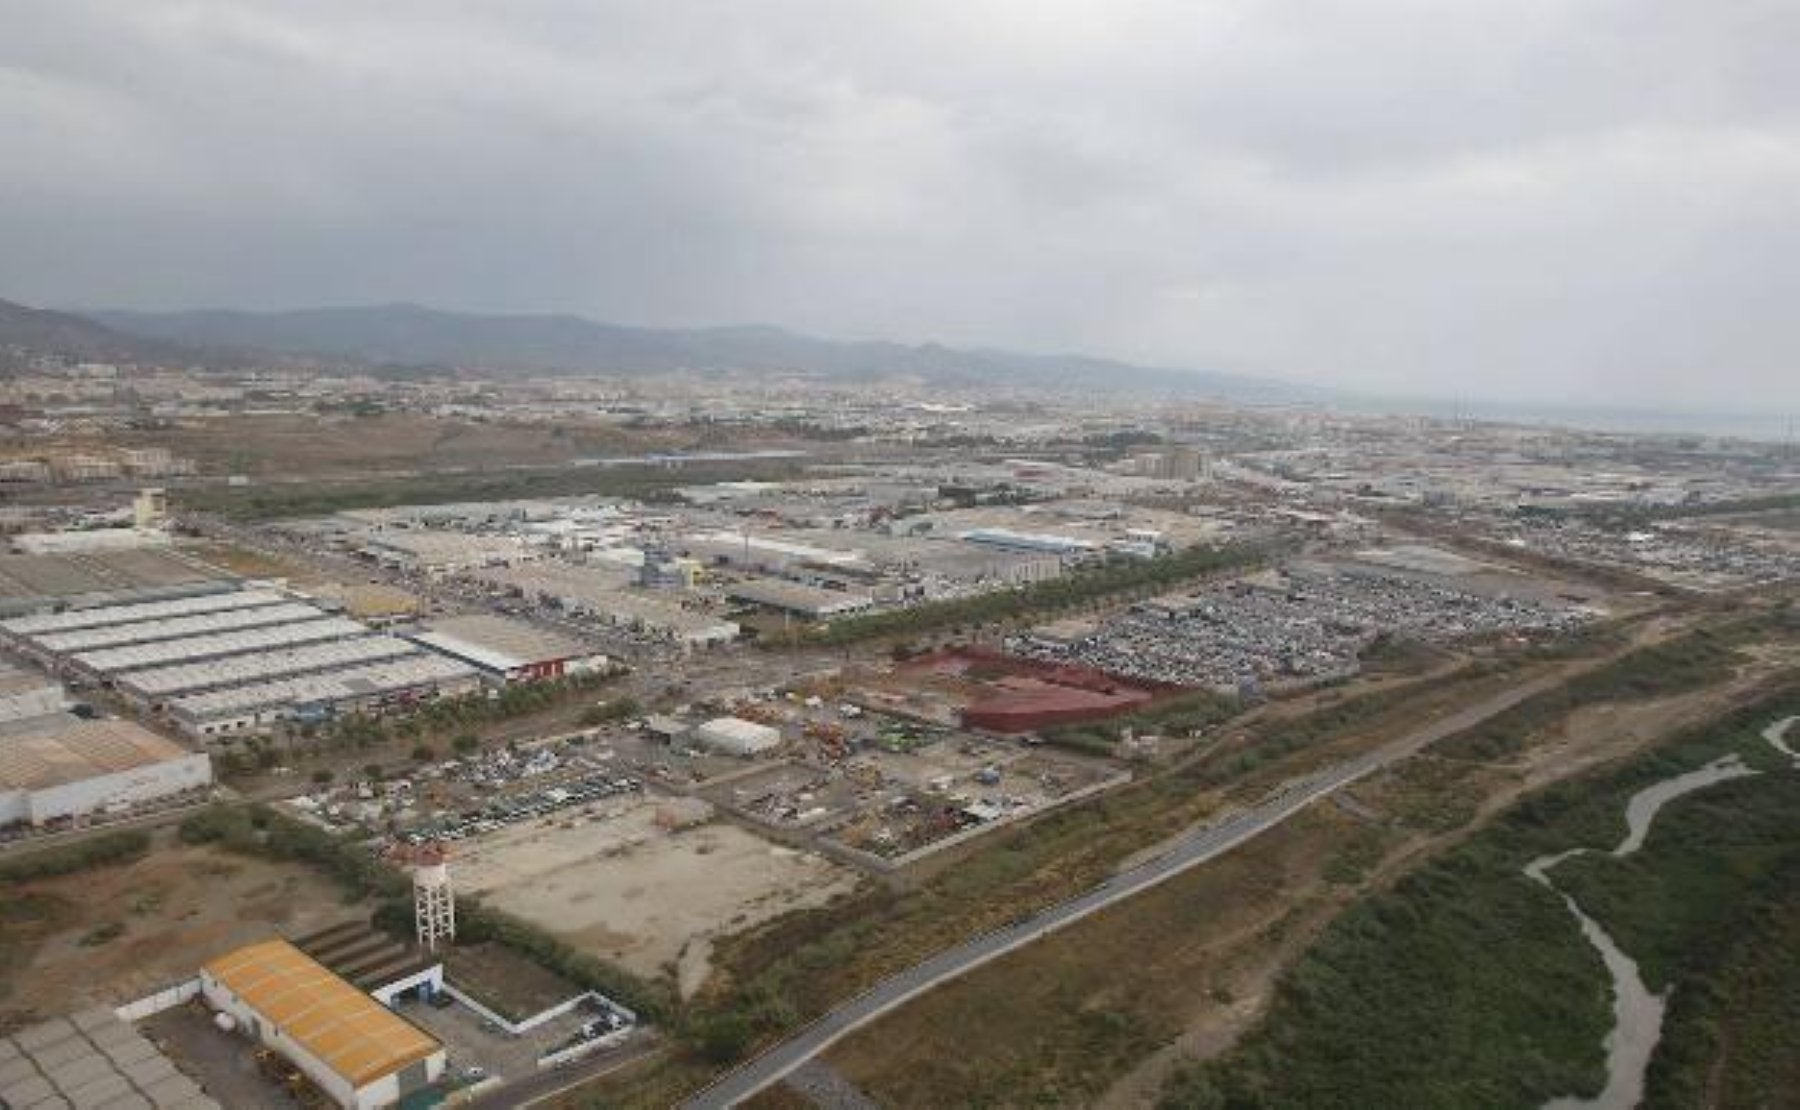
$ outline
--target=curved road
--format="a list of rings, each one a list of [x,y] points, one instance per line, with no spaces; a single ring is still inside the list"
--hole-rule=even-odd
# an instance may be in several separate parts
[[[889,978],[819,1018],[797,1034],[716,1081],[683,1104],[689,1110],[711,1110],[733,1106],[778,1081],[841,1038],[914,997],[1020,947],[1223,854],[1294,815],[1308,805],[1435,742],[1468,729],[1522,701],[1568,680],[1568,671],[1531,681],[1439,720],[1363,756],[1287,784],[1278,794],[1217,824],[1191,830],[1159,856],[1118,873],[1083,894],[940,953]]]

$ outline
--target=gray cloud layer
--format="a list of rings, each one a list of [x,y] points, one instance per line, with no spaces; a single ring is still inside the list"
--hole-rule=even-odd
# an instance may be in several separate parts
[[[1789,0],[1368,0],[1362,3],[1028,0],[604,2],[600,0],[0,0],[0,296],[61,305],[269,307],[405,299],[476,310],[567,310],[637,324],[771,321],[828,334],[1066,349],[1389,390],[1739,409],[1800,408],[1800,211],[1800,6]]]

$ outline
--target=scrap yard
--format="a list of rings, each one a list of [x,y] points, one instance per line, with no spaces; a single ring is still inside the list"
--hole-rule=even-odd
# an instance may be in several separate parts
[[[1346,678],[1359,672],[1361,654],[1380,636],[1405,638],[1427,644],[1448,645],[1492,636],[1543,637],[1569,632],[1605,614],[1593,604],[1533,597],[1543,588],[1515,575],[1503,587],[1458,583],[1467,560],[1410,547],[1402,552],[1363,552],[1357,562],[1300,561],[1192,594],[1173,594],[1135,604],[1115,618],[1070,632],[1053,628],[1009,638],[1008,650],[1045,662],[1074,663],[1138,680],[1227,692],[1278,685],[1301,685]]]

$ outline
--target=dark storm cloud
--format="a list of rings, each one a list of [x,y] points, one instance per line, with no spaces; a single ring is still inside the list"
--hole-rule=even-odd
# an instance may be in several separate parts
[[[58,304],[282,306],[403,299],[478,309],[563,310],[647,324],[771,321],[828,333],[1091,351],[1391,390],[1757,408],[1800,405],[1792,292],[1800,286],[1800,73],[1785,52],[1800,35],[1800,10],[1785,2],[1199,3],[1186,2],[688,3],[189,0],[0,0],[0,296]]]

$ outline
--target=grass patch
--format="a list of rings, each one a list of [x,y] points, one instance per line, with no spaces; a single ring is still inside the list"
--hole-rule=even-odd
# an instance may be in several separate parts
[[[0,883],[20,882],[69,874],[96,867],[120,865],[132,862],[144,856],[150,845],[150,833],[140,830],[123,830],[105,833],[70,844],[43,849],[0,861]]]
[[[1768,620],[1759,618],[1720,628],[1701,628],[1663,643],[1634,650],[1567,683],[1529,699],[1473,729],[1439,744],[1435,750],[1446,757],[1476,760],[1493,760],[1515,755],[1548,721],[1557,720],[1582,705],[1669,696],[1724,681],[1744,659],[1737,649],[1749,639],[1768,630]]]
[[[97,947],[108,943],[122,936],[127,929],[123,922],[114,921],[101,924],[86,932],[79,939],[77,943],[84,947]]]
[[[1705,1105],[1727,1108],[1771,1107],[1782,1095],[1800,1091],[1800,868],[1789,863],[1770,873],[1755,896],[1746,900],[1733,929],[1718,937],[1717,949],[1696,951],[1684,971],[1665,1017],[1663,1037],[1651,1062],[1646,1085],[1645,1110],[1670,1110]]]
[[[1326,880],[1334,885],[1355,886],[1363,882],[1384,857],[1394,838],[1393,834],[1377,828],[1365,827],[1359,829],[1344,839],[1326,863],[1323,874]]]
[[[14,989],[13,976],[28,967],[36,948],[50,935],[76,919],[78,907],[61,897],[37,891],[7,890],[0,898],[0,1000],[7,998]],[[0,1032],[4,1032],[5,1014],[0,1010]]]
[[[346,510],[408,504],[429,504],[584,495],[601,495],[649,501],[670,501],[677,487],[751,478],[772,481],[799,473],[791,463],[751,461],[727,468],[698,466],[674,469],[648,465],[556,467],[423,474],[370,481],[284,483],[236,487],[220,485],[183,487],[170,494],[180,511],[214,513],[231,519],[249,521],[324,515]]]

